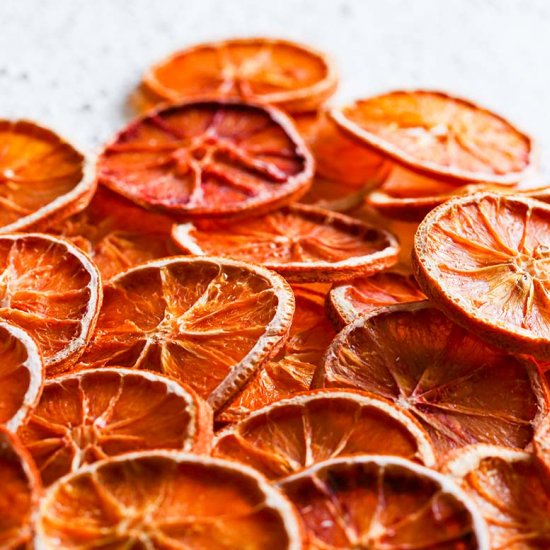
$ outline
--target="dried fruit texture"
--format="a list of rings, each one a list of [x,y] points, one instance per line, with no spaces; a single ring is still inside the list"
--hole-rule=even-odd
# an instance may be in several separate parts
[[[300,199],[300,202],[339,212],[346,212],[359,206],[363,201],[368,192],[368,187],[363,185],[358,187],[341,181],[330,179],[326,179],[318,175],[314,177],[311,188],[305,196]]]
[[[235,98],[272,104],[291,112],[301,112],[316,109],[336,91],[337,82],[336,71],[326,56],[306,46],[288,41],[268,38],[245,38],[200,44],[176,53],[153,67],[145,75],[144,86],[163,99],[171,101],[208,96],[212,97]]]
[[[307,112],[293,113],[290,117],[298,132],[305,142],[308,146],[316,136],[317,132],[319,117],[318,111],[309,111]]]
[[[550,478],[550,414],[546,414],[536,426],[534,438],[534,451],[541,466],[546,469],[546,477]],[[547,399],[550,403],[550,364],[547,362],[539,362],[539,368],[543,368],[544,383],[545,381],[542,391],[546,393]]]
[[[416,417],[430,435],[439,459],[453,449],[476,443],[492,443],[517,448],[524,448],[532,441],[534,424],[548,409],[548,404],[540,389],[542,382],[534,365],[526,366],[513,357],[486,345],[473,334],[464,330],[427,302],[381,308],[363,316],[343,330],[334,341],[327,353],[325,364],[314,376],[314,385],[320,387],[355,388],[371,392],[398,404]]]
[[[491,539],[491,548],[505,549],[540,550],[550,547],[550,526],[549,522],[550,496],[548,478],[543,476],[529,453],[514,451],[500,447],[480,445],[459,452],[445,467],[445,472],[454,477],[464,490],[472,499],[488,525]]]
[[[191,391],[168,379],[152,373],[121,369],[106,369],[84,371],[52,379],[47,382],[39,403],[28,420],[18,431],[20,439],[32,456],[40,472],[44,485],[49,485],[65,474],[76,471],[84,465],[113,456],[134,451],[161,449],[171,449],[189,452],[208,452],[212,437],[212,415],[207,405]]]
[[[300,550],[302,546],[300,528],[296,514],[284,496],[255,471],[230,462],[180,453],[156,451],[145,453],[135,453],[96,463],[58,481],[49,491],[41,503],[37,523],[36,546],[44,550],[56,549],[131,548],[165,549],[170,548],[202,549],[243,548],[254,550]]]
[[[367,454],[394,455],[418,461],[431,467],[435,462],[434,453],[427,433],[414,418],[394,405],[360,392],[337,390],[318,390],[279,401],[249,415],[241,421],[220,432],[215,439],[213,455],[239,461],[252,466],[272,480],[280,480],[324,460],[339,457],[350,457]]]
[[[399,248],[396,240],[390,233],[365,224],[350,217],[306,205],[294,205],[288,208],[260,217],[215,227],[207,226],[203,229],[198,225],[184,224],[175,227],[173,235],[175,242],[187,253],[227,256],[247,262],[259,263],[282,274],[290,282],[303,282],[345,280],[355,275],[375,273],[396,263]]]
[[[274,359],[266,363],[249,382],[230,405],[220,414],[220,420],[233,421],[270,403],[309,389],[314,372],[321,364],[325,353],[336,333],[326,314],[324,304],[328,285],[304,285],[293,287],[296,308],[288,338],[284,346]]]
[[[514,184],[524,178],[532,162],[532,144],[530,138],[522,133],[503,118],[470,102],[437,92],[416,90],[412,91],[398,91],[358,101],[349,106],[331,111],[330,115],[339,127],[383,155],[415,171],[446,179],[460,185],[466,182],[483,182],[504,185]]]
[[[414,261],[417,278],[424,292],[456,321],[485,339],[507,349],[542,357],[550,357],[550,308],[548,300],[549,284],[546,273],[550,260],[550,207],[542,203],[517,196],[503,196],[492,194],[479,194],[475,196],[452,200],[434,210],[420,225],[415,238]]]
[[[107,280],[121,272],[147,261],[172,255],[170,236],[173,220],[166,216],[145,210],[118,196],[105,188],[99,188],[88,207],[82,212],[71,217],[48,231],[63,236],[82,249],[91,257],[101,273],[103,280]]]
[[[156,371],[189,385],[217,411],[240,390],[262,364],[276,353],[287,337],[294,311],[294,298],[291,289],[280,276],[263,268],[229,260],[175,257],[143,264],[112,279],[104,289],[104,299],[95,334],[79,364],[79,368],[124,367]]]
[[[307,532],[307,549],[320,550],[343,548],[378,548],[382,549],[427,548],[438,550],[488,550],[489,546],[486,526],[467,496],[450,480],[431,470],[401,458],[382,456],[364,456],[351,459],[335,459],[320,463],[283,481],[279,485],[298,509]]]
[[[154,111],[134,121],[116,136],[99,157],[97,168],[99,181],[114,191],[143,206],[186,216],[213,217],[244,214],[274,209],[299,197],[307,191],[313,174],[313,161],[305,145],[290,121],[283,113],[273,108],[240,102],[206,100],[184,103]]]
[[[85,255],[66,240],[44,234],[14,234],[0,236],[0,318],[21,327],[35,340],[41,352],[48,375],[68,369],[79,357],[91,335],[98,315],[102,295],[100,277],[97,269]]]
[[[57,220],[68,216],[84,207],[94,192],[95,184],[87,168],[84,156],[53,132],[28,121],[21,120],[17,121],[0,120],[0,232],[4,233],[34,229],[42,229]]]

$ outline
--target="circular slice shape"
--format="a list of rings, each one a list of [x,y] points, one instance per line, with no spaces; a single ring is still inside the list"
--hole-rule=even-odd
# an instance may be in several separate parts
[[[194,225],[190,223],[174,226],[173,239],[186,253],[228,256],[243,261],[261,264],[276,271],[292,282],[302,282],[346,280],[356,275],[375,273],[396,263],[399,251],[397,240],[389,233],[344,215],[305,205],[295,205],[261,217],[224,224],[217,227]]]
[[[32,456],[40,472],[43,484],[47,486],[62,476],[93,462],[124,453],[158,449],[171,449],[189,452],[209,452],[212,436],[212,414],[209,407],[192,391],[171,380],[153,373],[119,368],[106,368],[90,371],[83,371],[51,379],[45,385],[41,399],[28,420],[18,431],[20,439]]]
[[[398,457],[372,455],[328,460],[315,465],[282,481],[278,484],[298,509],[307,533],[307,549],[342,549],[371,548],[381,549],[428,548],[436,550],[490,550],[487,529],[479,513],[464,492],[448,478],[430,469]]]
[[[97,168],[99,182],[143,207],[157,209],[188,217],[215,217],[255,213],[271,210],[298,198],[308,190],[313,174],[313,160],[304,143],[291,122],[283,113],[274,108],[232,101],[201,100],[166,107],[137,119],[119,133],[100,155]]]
[[[434,453],[427,433],[412,416],[392,404],[364,393],[351,390],[316,390],[276,402],[260,410],[253,412],[241,421],[221,431],[214,440],[213,455],[242,462],[255,468],[271,480],[280,480],[324,460],[366,454],[380,454],[398,456],[418,461],[430,466],[435,464]]]
[[[296,513],[285,497],[254,470],[228,461],[168,451],[156,451],[130,454],[95,463],[61,479],[51,487],[40,506],[35,545],[37,550],[64,549],[85,550],[97,548],[146,548],[152,550],[172,548],[198,549],[215,548],[243,548],[243,540],[248,550],[300,550],[302,546],[301,528]]]
[[[544,358],[550,358],[550,309],[548,297],[550,282],[547,273],[550,262],[550,206],[524,197],[489,194],[479,194],[452,200],[434,210],[420,225],[416,234],[413,261],[418,282],[426,295],[443,308],[457,322],[486,340],[504,348]]]
[[[0,120],[0,233],[30,230],[42,230],[58,220],[67,217],[83,208],[91,197],[95,189],[95,180],[84,156],[52,131],[25,120]]]
[[[80,250],[64,239],[49,235],[36,233],[0,235],[0,318],[20,327],[32,337],[39,347],[48,375],[68,369],[78,358],[83,351],[94,329],[102,298],[100,277],[96,267]]]
[[[530,137],[521,132],[503,118],[470,102],[440,92],[415,90],[392,92],[356,102],[344,108],[331,110],[329,114],[339,127],[386,157],[417,172],[428,174],[460,184],[467,182],[482,182],[503,185],[515,184],[524,178],[532,164],[533,148]]]
[[[241,389],[263,363],[275,355],[286,340],[294,311],[294,298],[291,289],[281,276],[261,267],[223,259],[174,257],[143,264],[113,278],[104,288],[104,299],[95,334],[80,362],[79,368],[94,368],[110,366],[134,368],[160,372],[190,386],[217,411]]]
[[[425,301],[380,308],[362,316],[339,333],[328,350],[324,366],[316,372],[313,386],[355,388],[370,392],[395,403],[414,415],[430,435],[439,459],[451,450],[475,443],[493,443],[515,448],[524,448],[532,442],[534,426],[549,407],[541,390],[542,381],[535,365],[524,364],[517,359],[485,344],[473,334],[456,325],[440,311]]]
[[[477,445],[457,452],[444,467],[444,472],[455,478],[455,480],[470,497],[484,518],[489,529],[491,548],[505,549],[540,550],[550,547],[550,524],[548,517],[550,506],[550,492],[547,478],[546,483],[531,454],[495,446]]]

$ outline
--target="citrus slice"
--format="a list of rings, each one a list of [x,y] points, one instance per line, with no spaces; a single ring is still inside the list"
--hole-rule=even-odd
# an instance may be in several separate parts
[[[550,307],[549,302],[550,282],[547,276],[547,267],[550,261],[550,206],[527,198],[492,194],[478,194],[470,197],[454,199],[437,208],[420,224],[416,236],[413,262],[419,284],[428,297],[445,309],[449,316],[484,339],[511,350],[550,358]]]
[[[412,170],[442,178],[460,185],[466,182],[483,182],[504,185],[514,184],[524,178],[532,163],[532,143],[530,138],[501,117],[470,102],[438,92],[416,90],[412,91],[397,91],[358,101],[344,108],[331,110],[330,115],[339,127],[380,154]]]
[[[1,489],[0,494],[0,548],[8,550],[18,550],[31,547],[33,532],[33,527],[32,523],[40,495],[40,483],[38,474],[28,455],[17,439],[4,428],[0,426],[0,485]]]
[[[184,103],[154,111],[130,123],[104,150],[99,158],[97,168],[99,181],[114,191],[143,206],[192,217],[216,217],[272,210],[295,199],[307,192],[313,173],[313,161],[303,141],[288,118],[277,109],[233,101],[202,100]]]
[[[296,506],[306,527],[308,548],[323,550],[341,548],[469,550],[489,550],[487,527],[479,513],[464,492],[447,477],[413,462],[396,457],[371,455],[329,460],[315,465],[280,482],[279,486]]]
[[[95,188],[95,182],[84,156],[52,131],[25,120],[12,121],[0,119],[0,233],[6,233],[31,229],[41,230],[83,208],[92,196]]]
[[[202,230],[200,226],[189,223],[176,226],[173,233],[174,240],[185,252],[198,255],[205,254],[228,256],[242,261],[258,263],[276,271],[292,282],[330,281],[347,279],[360,274],[372,274],[396,263],[399,250],[397,242],[391,234],[344,215],[305,205],[294,205],[287,208],[261,217],[224,224],[217,227],[207,226]]]
[[[160,372],[190,386],[217,411],[244,386],[262,364],[276,354],[286,339],[294,311],[294,298],[291,289],[282,277],[261,267],[223,259],[174,257],[142,264],[115,277],[104,287],[104,299],[95,334],[80,362],[79,368],[95,368],[109,366],[136,368]]]
[[[35,340],[41,352],[48,375],[68,369],[79,357],[91,335],[96,322],[102,296],[100,275],[88,257],[66,240],[49,235],[34,233],[0,235],[0,318],[21,327]]]
[[[317,132],[319,117],[318,111],[309,111],[305,112],[293,113],[290,117],[296,128],[299,134],[308,145],[312,142]]]
[[[285,497],[254,470],[232,462],[170,451],[154,451],[128,454],[96,463],[58,480],[50,489],[41,503],[37,521],[36,550],[65,549],[84,550],[102,548],[186,549],[190,550],[244,548],[251,550],[300,550],[302,546],[301,528],[296,513]]]
[[[301,198],[300,202],[339,212],[346,212],[361,205],[368,193],[369,187],[365,185],[351,185],[344,182],[331,179],[327,179],[317,175],[313,180],[312,185],[308,193]]]
[[[18,431],[20,439],[32,456],[40,472],[44,485],[49,485],[60,477],[85,465],[111,456],[135,451],[159,449],[171,449],[189,452],[208,452],[211,444],[212,432],[212,416],[208,406],[193,392],[166,378],[153,373],[119,368],[115,369],[106,368],[90,371],[83,371],[51,379],[45,385],[41,399],[28,420]]]
[[[540,465],[546,469],[546,477],[550,480],[550,414],[546,414],[536,426],[534,437],[534,452]],[[547,362],[538,364],[540,369],[542,367],[545,384],[542,390],[546,393],[548,402],[550,402],[550,364]]]
[[[101,186],[86,209],[49,229],[50,233],[58,234],[72,241],[91,257],[101,273],[103,280],[107,280],[119,273],[146,261],[173,255],[170,234],[174,221],[167,216],[145,210],[113,193]]]
[[[272,480],[280,480],[321,461],[338,457],[348,457],[364,454],[379,454],[399,456],[421,462],[431,467],[435,462],[434,453],[427,433],[413,417],[394,405],[364,393],[351,390],[317,390],[275,402],[264,408],[253,412],[241,421],[219,432],[214,441],[213,455],[242,462],[252,466]]]
[[[536,550],[550,547],[550,524],[549,520],[550,494],[548,480],[544,480],[531,454],[525,452],[515,451],[496,446],[477,445],[458,452],[445,467],[445,472],[454,477],[464,490],[472,499],[488,525],[492,549],[511,549]]]
[[[358,278],[334,287],[330,291],[327,303],[330,317],[337,326],[344,326],[352,322],[361,314],[371,312],[377,308],[399,303],[415,302],[425,300],[425,296],[420,290],[416,281],[412,275],[397,271],[386,271],[367,277]]]
[[[144,85],[160,97],[170,101],[207,96],[228,98],[238,98],[272,104],[289,111],[298,112],[316,109],[336,91],[337,79],[335,68],[326,56],[306,46],[285,40],[266,38],[241,38],[200,44],[174,54],[151,68],[144,77]]]
[[[473,334],[464,330],[427,302],[418,302],[381,308],[364,315],[348,326],[337,336],[327,353],[324,366],[314,375],[314,386],[355,388],[367,391],[396,403],[415,416],[430,435],[439,458],[453,449],[476,443],[492,443],[523,449],[532,442],[534,426],[549,408],[540,389],[543,384],[538,371],[533,364],[525,365],[517,359],[486,345]]]

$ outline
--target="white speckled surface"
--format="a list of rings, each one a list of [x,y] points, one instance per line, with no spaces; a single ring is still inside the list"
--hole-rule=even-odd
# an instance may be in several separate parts
[[[331,53],[340,67],[342,82],[336,101],[399,87],[429,87],[451,91],[479,102],[502,113],[533,134],[539,143],[545,175],[550,173],[550,1],[546,0],[133,0],[0,0],[0,117],[23,117],[35,119],[63,133],[85,149],[93,150],[112,135],[131,115],[125,101],[146,67],[176,49],[198,41],[241,35],[274,35],[308,42]]]

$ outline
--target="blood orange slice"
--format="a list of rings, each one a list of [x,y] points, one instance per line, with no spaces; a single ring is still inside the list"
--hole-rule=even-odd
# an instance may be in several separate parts
[[[513,357],[486,345],[475,336],[455,324],[427,302],[381,307],[364,315],[348,326],[337,336],[327,353],[325,364],[315,375],[314,385],[318,387],[356,388],[371,392],[398,404],[416,417],[431,436],[436,452],[440,458],[450,450],[475,443],[493,443],[522,449],[532,442],[534,426],[549,408],[541,389],[542,383],[538,370],[531,364],[525,365]]]
[[[47,550],[60,548],[85,550],[95,548],[199,549],[246,548],[252,550],[300,550],[302,546],[301,528],[296,513],[285,497],[254,470],[228,461],[167,451],[132,453],[96,463],[61,479],[51,487],[41,504],[37,522],[36,550]]]
[[[193,258],[176,257],[143,264],[113,278],[104,288],[104,299],[95,334],[79,364],[80,369],[114,366],[158,371],[189,385],[217,411],[240,390],[262,364],[276,354],[286,339],[294,311],[294,299],[291,288],[279,275],[258,266],[214,258]]]
[[[515,548],[527,550],[541,549],[550,547],[550,524],[548,519],[550,506],[550,492],[548,482],[536,466],[533,456],[525,452],[514,451],[496,446],[478,445],[459,451],[445,467],[445,472],[453,476],[471,498],[483,516],[489,528],[491,543],[491,547],[500,549]]]
[[[280,273],[293,282],[302,282],[344,280],[360,274],[369,274],[379,271],[396,263],[399,249],[396,239],[389,233],[346,216],[306,205],[294,205],[288,208],[257,218],[221,225],[217,227],[208,226],[203,229],[190,223],[180,225],[174,228],[173,236],[176,243],[187,253],[227,256],[243,261],[259,263]]]
[[[46,384],[39,403],[26,423],[19,429],[18,434],[22,442],[31,454],[40,472],[44,485],[49,485],[61,476],[79,469],[84,465],[115,455],[136,451],[159,449],[171,449],[189,452],[206,452],[210,449],[212,434],[212,414],[207,405],[190,390],[173,381],[156,374],[119,368],[115,369],[106,368],[92,371],[83,371],[51,379]]]
[[[438,92],[416,90],[412,91],[397,91],[358,101],[347,107],[330,111],[330,115],[340,128],[381,154],[410,169],[460,184],[467,182],[483,182],[504,185],[514,184],[524,178],[532,163],[532,140],[503,118],[470,102]]]
[[[479,513],[464,492],[449,479],[427,468],[401,458],[375,455],[325,461],[282,481],[278,484],[297,507],[306,528],[308,548],[320,549],[353,548],[403,549],[489,550],[487,528]]]
[[[97,269],[83,253],[67,241],[50,235],[30,234],[0,235],[0,317],[24,329],[36,342],[42,354],[47,374],[66,370],[78,359],[91,335],[96,322],[102,297],[100,276]]]

